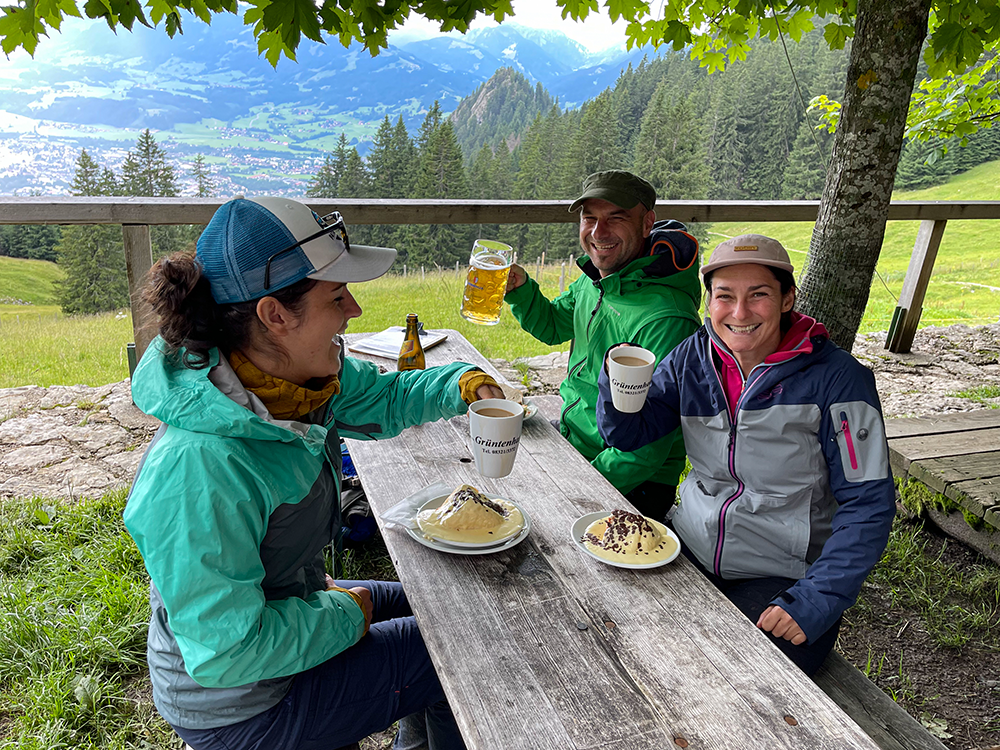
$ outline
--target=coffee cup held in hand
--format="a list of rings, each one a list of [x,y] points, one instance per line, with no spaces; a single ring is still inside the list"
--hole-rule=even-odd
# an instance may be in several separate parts
[[[520,438],[524,411],[522,405],[503,399],[484,399],[473,403],[469,408],[470,437],[477,471],[484,477],[506,477],[512,470]]]
[[[625,346],[611,350],[608,356],[608,372],[610,380],[613,406],[620,412],[631,413],[640,411],[645,401],[656,362],[656,357],[653,352],[639,347]]]

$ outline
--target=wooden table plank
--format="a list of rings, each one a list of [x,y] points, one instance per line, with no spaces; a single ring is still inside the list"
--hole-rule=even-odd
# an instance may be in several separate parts
[[[570,524],[585,512],[631,506],[543,417],[526,421],[513,471],[507,478],[483,478],[476,473],[468,443],[468,420],[465,416],[413,428],[386,442],[349,441],[349,448],[459,725],[469,748],[676,748],[679,741],[698,748],[875,748],[874,744],[816,685],[796,668],[683,557],[662,568],[640,571],[613,568],[584,555],[570,539]],[[450,555],[423,547],[398,529],[386,528],[380,517],[392,504],[439,480],[449,486],[470,483],[489,493],[516,499],[532,519],[532,534],[518,546],[490,556]],[[450,332],[449,340],[427,352],[428,365],[458,360],[471,362],[499,375],[457,332]]]

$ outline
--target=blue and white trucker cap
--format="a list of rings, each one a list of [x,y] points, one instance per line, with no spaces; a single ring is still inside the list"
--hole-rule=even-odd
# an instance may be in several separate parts
[[[258,299],[306,278],[345,283],[372,280],[386,273],[395,259],[397,250],[351,244],[339,212],[321,218],[304,204],[291,199],[275,197],[244,198],[240,197],[222,204],[198,239],[196,256],[211,287],[213,297],[218,304],[228,304]]]

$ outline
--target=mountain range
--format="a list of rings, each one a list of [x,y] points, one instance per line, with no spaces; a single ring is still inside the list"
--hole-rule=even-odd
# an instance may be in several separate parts
[[[295,61],[282,59],[274,69],[260,56],[250,30],[237,16],[222,13],[209,25],[191,21],[177,38],[136,25],[135,32],[115,34],[99,22],[67,21],[60,34],[42,41],[33,60],[21,51],[0,64],[0,194],[66,194],[80,150],[84,148],[102,165],[116,169],[141,130],[148,127],[178,165],[183,185],[188,174],[185,165],[201,152],[218,180],[220,193],[265,191],[300,193],[343,131],[363,156],[383,117],[402,118],[413,134],[435,100],[446,114],[503,66],[515,69],[533,84],[540,84],[566,108],[575,108],[613,84],[624,66],[638,62],[646,51],[616,48],[592,54],[560,32],[529,29],[515,24],[392,45],[373,58],[358,44],[346,49],[335,40],[323,45],[303,40]]]

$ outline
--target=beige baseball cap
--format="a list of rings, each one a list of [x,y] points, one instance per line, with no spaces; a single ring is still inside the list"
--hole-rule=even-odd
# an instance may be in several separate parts
[[[700,270],[702,276],[721,267],[741,264],[754,263],[782,269],[792,273],[794,270],[786,250],[777,240],[758,234],[745,234],[726,240],[715,247],[708,262]]]

